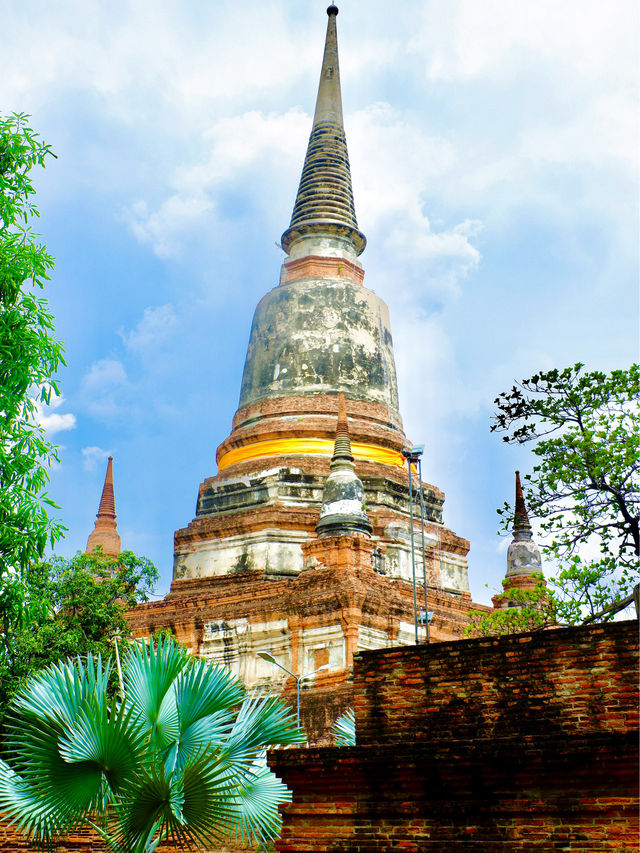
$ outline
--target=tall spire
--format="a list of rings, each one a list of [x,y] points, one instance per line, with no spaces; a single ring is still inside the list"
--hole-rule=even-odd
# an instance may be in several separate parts
[[[113,457],[109,456],[103,488],[94,529],[88,539],[86,552],[91,553],[100,545],[104,554],[117,557],[121,551],[121,538],[117,530],[113,477]]]
[[[523,592],[534,590],[540,582],[541,574],[541,554],[532,537],[532,531],[525,504],[519,471],[515,470],[515,506],[513,526],[513,538],[508,548],[507,555],[507,568],[505,578],[503,582],[503,592],[492,597],[492,602],[497,609],[514,608],[519,608],[523,606],[523,598],[515,593],[519,590]],[[534,608],[539,605],[533,604]]]
[[[532,539],[532,531],[524,500],[519,471],[515,471],[515,507],[513,527],[513,539],[508,549],[507,556],[507,578],[524,575],[530,575],[541,570],[541,557],[540,552]]]
[[[302,238],[315,236],[336,239],[360,255],[366,246],[366,238],[358,229],[355,211],[347,147],[343,124],[336,23],[338,8],[332,4],[327,8],[328,20],[324,53],[313,124],[298,191],[289,228],[282,234],[282,247],[289,255],[294,244]]]
[[[372,528],[366,514],[364,490],[362,483],[355,473],[354,462],[349,435],[344,392],[340,391],[338,402],[338,418],[333,456],[331,462],[331,471],[324,485],[323,498],[319,521],[316,527],[318,538],[340,535],[351,535],[355,533],[370,535]]]
[[[516,479],[515,498],[514,527],[514,532],[517,530],[527,530],[531,533],[531,528],[524,500],[520,477],[520,472],[516,469],[515,474]]]

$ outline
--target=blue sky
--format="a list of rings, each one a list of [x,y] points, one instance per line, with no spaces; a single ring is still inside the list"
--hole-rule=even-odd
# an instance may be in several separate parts
[[[37,179],[42,234],[58,264],[48,293],[69,363],[60,376],[64,399],[42,417],[62,452],[50,489],[69,531],[58,550],[68,556],[82,548],[93,525],[108,453],[115,455],[116,509],[124,545],[153,559],[161,572],[160,593],[170,584],[173,531],[192,520],[199,482],[216,471],[215,450],[231,428],[254,306],[277,283],[282,254],[276,244],[290,217],[311,122],[326,23],[325,3],[261,0],[235,2],[7,0],[2,11],[0,101],[3,112],[24,111],[59,156]],[[498,538],[496,508],[513,495],[513,470],[532,466],[528,450],[508,447],[488,432],[492,400],[516,378],[581,361],[602,371],[627,366],[638,356],[638,10],[632,1],[544,0],[534,3],[493,0],[404,1],[343,0],[338,21],[343,97],[358,220],[369,241],[363,257],[367,283],[390,307],[405,431],[414,443],[425,443],[424,478],[446,491],[445,522],[471,541],[470,578],[475,599],[488,601],[504,573],[507,540]]]

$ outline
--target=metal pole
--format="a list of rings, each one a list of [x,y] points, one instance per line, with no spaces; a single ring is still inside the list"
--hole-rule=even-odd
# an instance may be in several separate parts
[[[300,730],[300,715],[301,693],[301,681],[314,675],[320,671],[330,667],[329,663],[324,664],[310,673],[297,676],[287,668],[276,660],[270,653],[264,652],[258,652],[257,656],[262,659],[276,666],[295,679],[296,683],[296,696],[297,726]]]
[[[115,651],[119,689],[121,699],[124,699],[124,693],[123,678],[120,659],[118,643],[118,633],[114,634]]]
[[[427,586],[426,563],[425,534],[425,523],[424,518],[425,514],[423,490],[422,484],[421,463],[421,457],[418,457],[419,490],[421,510],[421,538],[423,561],[423,574],[424,590],[425,612],[426,643],[429,644],[429,621],[428,598]]]
[[[410,511],[410,535],[411,557],[412,566],[413,588],[414,616],[415,644],[418,645],[418,629],[417,606],[416,578],[415,563],[414,537],[413,516],[412,484],[411,467],[411,457],[407,455],[409,493]]]

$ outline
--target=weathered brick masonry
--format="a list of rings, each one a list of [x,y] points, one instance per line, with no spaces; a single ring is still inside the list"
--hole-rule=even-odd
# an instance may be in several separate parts
[[[294,802],[286,809],[284,833],[276,848],[282,853],[297,851],[472,851],[490,853],[513,851],[638,851],[638,715],[637,692],[638,624],[636,620],[593,627],[581,627],[538,633],[360,653],[356,658],[354,685],[358,747],[271,752],[270,764],[294,791]]]
[[[89,828],[82,828],[68,837],[62,842],[53,848],[54,853],[107,853],[107,849],[101,841],[96,833]],[[35,853],[43,848],[34,846],[21,834],[4,822],[0,822],[0,852],[5,853]],[[181,853],[178,849],[172,846],[162,845],[157,849],[157,853]]]
[[[622,732],[638,728],[637,688],[638,622],[634,621],[579,627],[505,637],[441,643],[432,647],[416,646],[359,653],[354,673],[354,699],[358,725],[358,742],[364,745],[426,740],[476,739],[585,734],[589,732]]]
[[[88,827],[83,827],[52,848],[53,853],[108,853],[108,850],[95,832]],[[34,846],[23,836],[5,822],[0,821],[0,853],[42,853],[42,848]],[[254,845],[241,846],[229,841],[205,853],[246,853],[254,849]],[[158,847],[156,853],[184,853],[185,848],[164,844]]]

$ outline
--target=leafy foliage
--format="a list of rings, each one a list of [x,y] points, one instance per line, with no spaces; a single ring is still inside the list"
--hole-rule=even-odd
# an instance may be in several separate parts
[[[276,837],[282,824],[277,806],[290,799],[290,791],[268,770],[264,758],[265,747],[303,742],[292,713],[280,700],[267,696],[247,698],[244,688],[228,671],[193,658],[174,642],[168,640],[149,645],[133,644],[123,658],[124,695],[121,701],[108,695],[109,665],[103,666],[101,656],[55,664],[42,671],[16,696],[9,725],[11,752],[7,762],[0,761],[0,807],[29,837],[44,843],[63,837],[86,821],[98,831],[114,853],[151,853],[164,838],[186,846],[214,844],[224,835],[236,832],[248,840],[263,841]]]
[[[508,578],[503,580],[503,594],[510,606],[488,612],[475,610],[469,611],[470,623],[465,631],[465,635],[485,636],[510,634],[535,631],[550,627],[557,623],[556,608],[555,602],[544,580],[542,573],[534,575],[535,583],[530,589],[511,586]]]
[[[150,561],[127,550],[117,557],[106,556],[98,550],[92,554],[78,553],[70,560],[55,557],[50,563],[39,563],[28,567],[20,580],[13,577],[11,585],[7,584],[0,599],[0,613],[3,631],[0,637],[0,721],[13,696],[29,675],[60,659],[90,652],[108,657],[114,650],[114,638],[131,636],[125,612],[137,603],[147,600],[149,590],[157,578],[157,571]],[[18,595],[10,594],[13,585],[21,587]]]
[[[517,384],[497,398],[492,431],[504,432],[503,441],[510,443],[536,442],[532,450],[538,461],[530,475],[525,476],[525,497],[530,517],[538,519],[544,538],[541,551],[560,567],[557,577],[548,579],[557,621],[572,624],[598,614],[611,604],[627,597],[638,580],[638,558],[640,554],[640,366],[635,364],[626,370],[584,372],[581,363],[569,368],[540,373]],[[513,524],[513,512],[507,503],[500,512],[506,530]]]
[[[356,740],[355,715],[353,708],[349,708],[337,719],[332,728],[331,732],[334,737],[337,746],[356,746]]]
[[[62,344],[55,340],[53,319],[46,301],[39,296],[53,266],[53,260],[32,230],[31,221],[40,214],[33,202],[35,191],[30,172],[35,166],[44,166],[52,151],[27,124],[28,116],[16,114],[5,118],[0,115],[0,583],[4,583],[11,574],[19,575],[31,564],[42,558],[48,543],[53,544],[62,534],[62,526],[48,517],[47,508],[55,506],[43,491],[49,480],[49,466],[57,457],[55,448],[47,441],[43,430],[35,421],[38,403],[47,403],[58,390],[54,377],[59,365],[64,364]],[[20,588],[15,586],[11,593],[19,596]]]

